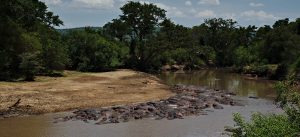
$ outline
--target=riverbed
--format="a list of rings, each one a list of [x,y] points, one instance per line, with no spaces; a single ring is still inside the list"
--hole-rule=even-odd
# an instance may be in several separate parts
[[[224,109],[219,110],[211,109],[205,109],[208,115],[192,116],[186,117],[183,119],[168,120],[164,119],[161,120],[147,119],[132,121],[125,123],[98,125],[93,124],[95,123],[86,123],[82,121],[71,121],[54,123],[56,117],[60,117],[65,115],[69,115],[71,112],[48,114],[37,116],[22,117],[16,118],[11,118],[0,120],[0,133],[1,137],[70,137],[76,137],[211,137],[224,136],[222,134],[226,125],[233,126],[232,113],[239,112],[248,119],[253,112],[272,113],[279,113],[282,111],[274,105],[272,100],[276,95],[272,87],[273,87],[274,81],[262,80],[255,80],[222,70],[202,70],[200,71],[189,72],[163,73],[157,76],[169,85],[178,84],[183,84],[203,86],[210,88],[228,90],[237,93],[236,99],[240,100],[246,106],[224,106]],[[258,97],[258,99],[248,98],[249,96],[254,97]]]

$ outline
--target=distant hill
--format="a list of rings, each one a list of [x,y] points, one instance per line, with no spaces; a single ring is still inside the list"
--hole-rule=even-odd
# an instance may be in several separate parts
[[[78,27],[77,28],[73,28],[61,29],[56,29],[59,33],[64,34],[70,32],[70,31],[83,30],[88,27]],[[102,27],[89,27],[90,28],[94,30],[102,30]]]
[[[60,29],[56,29],[59,33],[63,34],[67,33],[71,31],[79,30],[83,30],[87,27],[76,27],[78,28],[74,28]],[[94,30],[101,30],[104,28],[100,27],[92,27],[86,26]],[[160,27],[156,27],[154,31],[155,32],[159,32],[161,28]]]

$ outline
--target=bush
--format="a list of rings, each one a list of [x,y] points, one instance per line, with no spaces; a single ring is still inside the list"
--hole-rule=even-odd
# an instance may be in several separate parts
[[[298,58],[293,64],[289,66],[289,71],[290,77],[294,79],[299,81],[300,79],[300,57],[298,57]]]
[[[242,73],[251,74],[255,74],[262,77],[266,77],[271,78],[275,76],[277,72],[278,67],[279,66],[275,64],[263,65],[259,65],[251,64],[253,65],[243,67]]]
[[[279,115],[273,114],[265,115],[258,113],[253,114],[250,122],[245,122],[245,121],[240,114],[234,114],[235,128],[228,132],[231,132],[233,137],[296,137],[300,136],[300,95],[293,81],[286,81],[284,82],[280,82],[276,84],[275,88],[278,92],[278,96],[277,101],[280,102],[280,106],[285,110],[286,114],[284,115]]]
[[[234,120],[236,123],[235,127],[237,127],[234,131],[232,135],[234,137],[293,137],[297,135],[297,128],[290,124],[290,122],[288,116],[284,115],[277,115],[273,114],[265,115],[259,113],[255,113],[253,114],[250,122],[245,122],[245,121],[240,114],[236,113],[235,115],[234,113]]]
[[[51,71],[51,72],[47,74],[47,76],[52,77],[63,77],[64,76],[63,71]]]
[[[280,102],[281,107],[285,110],[286,114],[289,116],[290,124],[295,125],[300,133],[300,99],[299,88],[296,82],[292,80],[293,81],[278,82],[275,87],[277,90],[278,96],[277,101]]]

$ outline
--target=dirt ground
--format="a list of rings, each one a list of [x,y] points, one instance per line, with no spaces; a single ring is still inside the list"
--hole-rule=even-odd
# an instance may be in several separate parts
[[[4,111],[14,104],[19,99],[21,99],[19,106],[29,108],[30,113],[36,114],[43,113],[64,111],[82,108],[91,108],[116,105],[128,104],[141,102],[158,100],[172,96],[174,94],[169,89],[169,87],[162,83],[159,79],[154,76],[147,74],[130,70],[116,70],[118,71],[99,73],[84,73],[72,71],[65,71],[65,77],[58,78],[48,77],[37,77],[35,82],[0,82],[0,111]]]

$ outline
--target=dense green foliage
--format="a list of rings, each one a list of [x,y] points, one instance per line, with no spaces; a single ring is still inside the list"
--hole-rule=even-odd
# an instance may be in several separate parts
[[[47,10],[47,6],[44,3],[37,0],[2,0],[0,3],[0,34],[1,38],[0,47],[0,80],[33,80],[35,75],[49,75],[54,76],[59,75],[59,72],[65,69],[71,69],[83,71],[102,71],[109,70],[120,67],[124,67],[136,69],[143,71],[158,71],[165,65],[180,65],[185,67],[185,69],[197,69],[203,67],[234,67],[239,72],[255,74],[259,76],[267,76],[276,79],[281,78],[285,78],[286,74],[293,71],[296,76],[300,77],[299,71],[300,49],[300,18],[293,21],[286,19],[276,21],[273,26],[265,26],[258,28],[254,26],[250,26],[244,27],[240,26],[234,21],[230,19],[215,18],[205,20],[202,24],[189,28],[174,23],[166,17],[166,11],[153,4],[129,1],[120,8],[122,12],[118,19],[114,19],[102,27],[81,28],[69,30],[55,30],[54,27],[62,25],[63,23],[58,16]]]
[[[60,76],[62,71],[67,67],[71,69],[76,69],[82,71],[100,71],[113,69],[123,64],[127,57],[127,47],[125,47],[123,43],[119,42],[110,41],[103,37],[97,32],[96,33],[97,28],[81,29],[77,29],[77,31],[58,31],[53,27],[62,25],[63,23],[58,16],[47,10],[47,7],[44,3],[37,0],[17,0],[13,1],[7,0],[0,1],[0,12],[1,16],[0,25],[0,34],[1,38],[0,47],[0,80],[33,80],[36,75]]]
[[[284,110],[285,114],[266,114],[254,113],[250,121],[245,121],[240,114],[237,113],[232,116],[234,116],[235,126],[234,128],[229,130],[229,131],[233,137],[273,137],[277,136],[292,137],[296,137],[300,136],[300,94],[299,90],[300,82],[299,84],[300,64],[299,57],[293,64],[289,66],[288,75],[287,80],[278,82],[274,85],[277,92],[278,97],[277,97],[276,101],[280,107]],[[279,23],[274,23],[277,24]]]
[[[144,4],[137,2],[130,1],[122,7],[120,8],[123,14],[120,15],[120,19],[115,19],[105,25],[104,29],[110,38],[115,37],[119,39],[119,40],[123,40],[123,37],[127,36],[129,39],[130,59],[127,64],[127,65],[131,67],[136,68],[143,70],[148,70],[151,63],[149,60],[155,51],[151,51],[152,47],[149,47],[149,41],[155,33],[155,29],[159,26],[159,22],[165,19],[165,13],[166,11],[160,8],[153,4]]]
[[[0,34],[1,38],[0,47],[0,56],[1,60],[0,71],[0,80],[16,80],[23,77],[26,80],[33,80],[36,74],[47,74],[55,70],[64,70],[64,65],[67,61],[67,58],[64,53],[64,48],[58,34],[54,29],[53,26],[58,26],[62,24],[61,20],[51,12],[47,11],[47,7],[44,3],[37,0],[16,0],[12,1],[8,0],[2,0],[0,6],[0,12],[1,16],[0,25]]]
[[[252,73],[256,73],[260,76],[268,76],[275,79],[284,78],[291,66],[300,55],[300,36],[299,34],[300,18],[293,22],[286,19],[276,21],[273,26],[265,26],[258,28],[254,26],[242,27],[238,25],[235,21],[229,19],[227,20],[220,18],[209,19],[200,25],[189,28],[179,25],[174,24],[170,19],[165,18],[165,11],[151,4],[135,2],[127,2],[121,9],[123,13],[119,19],[115,19],[103,26],[103,35],[110,39],[117,39],[128,44],[130,50],[131,60],[128,61],[131,67],[138,68],[145,71],[150,70],[156,70],[160,68],[164,65],[170,65],[174,64],[186,66],[186,69],[194,69],[205,66],[230,67],[235,66],[239,72],[248,72],[243,68],[254,68],[249,71]],[[278,66],[274,71],[270,66]]]
[[[251,122],[246,122],[242,117],[240,114],[236,113],[235,115],[234,113],[234,121],[236,122],[236,126],[237,128],[232,131],[234,131],[232,135],[234,137],[296,137],[299,130],[298,130],[292,125],[291,125],[289,120],[287,116],[285,115],[277,115],[273,114],[265,115],[258,113],[254,113],[252,116]]]
[[[94,31],[88,28],[84,30],[80,31],[72,31],[65,36],[64,38],[67,42],[70,60],[70,68],[75,69],[81,71],[104,71],[113,69],[122,65],[126,59],[128,53],[128,49],[125,45],[107,40],[97,33],[97,31]]]

